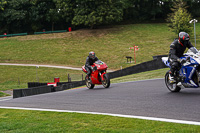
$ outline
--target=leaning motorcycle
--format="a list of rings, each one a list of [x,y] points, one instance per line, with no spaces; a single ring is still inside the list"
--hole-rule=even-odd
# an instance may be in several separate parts
[[[93,70],[89,78],[86,75],[85,79],[86,85],[89,89],[93,89],[96,83],[97,84],[102,84],[105,88],[109,88],[110,84],[110,79],[107,73],[106,72],[106,71],[108,67],[105,63],[99,60],[98,61],[94,61],[96,62],[92,65],[93,69]],[[87,73],[87,70],[85,69],[85,65],[83,66],[82,67],[83,72]]]
[[[179,92],[183,87],[188,88],[198,88],[200,85],[200,57],[199,53],[197,54],[195,54],[189,50],[188,51],[188,52],[183,55],[185,56],[181,57],[181,59],[185,59],[186,61],[185,63],[181,64],[181,67],[179,71],[175,74],[175,78],[176,82],[171,82],[170,79],[170,71],[167,71],[165,75],[165,83],[168,89],[172,92]],[[169,57],[162,57],[162,62],[163,60],[164,64],[170,68],[170,64],[168,58]]]

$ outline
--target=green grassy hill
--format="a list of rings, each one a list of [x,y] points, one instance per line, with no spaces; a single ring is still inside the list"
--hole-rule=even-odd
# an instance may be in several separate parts
[[[31,35],[19,37],[5,38],[0,38],[0,45],[1,49],[0,56],[0,62],[29,63],[48,64],[73,66],[77,67],[81,67],[85,62],[86,57],[90,51],[94,51],[99,58],[108,64],[109,68],[114,69],[120,69],[120,66],[125,67],[130,66],[134,64],[126,64],[126,56],[133,56],[133,50],[128,49],[134,45],[139,46],[140,50],[136,52],[137,60],[137,64],[145,61],[152,60],[152,56],[163,54],[168,54],[169,46],[176,36],[175,34],[169,31],[166,24],[134,24],[132,25],[124,25],[114,26],[110,28],[89,30],[80,30],[64,33],[49,34],[35,35]],[[197,30],[199,26],[200,28],[200,25],[197,25]],[[193,38],[190,39],[194,42]]]

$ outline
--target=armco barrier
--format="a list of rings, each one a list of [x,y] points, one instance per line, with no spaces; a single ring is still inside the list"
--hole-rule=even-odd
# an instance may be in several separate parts
[[[34,32],[34,34],[43,34],[56,33],[67,32],[67,30],[57,30],[55,31],[50,31],[38,32]],[[29,34],[27,33],[15,33],[17,34],[12,34],[0,35],[0,39],[2,37],[7,37],[20,36],[24,36]]]
[[[32,82],[28,82],[28,88],[36,87],[43,86],[47,85],[48,83]],[[73,83],[71,82],[57,82],[57,86],[60,86],[64,84]]]
[[[164,64],[160,58],[150,61],[146,62],[144,62],[140,64],[133,66],[120,70],[109,73],[108,72],[110,79],[119,77],[128,75],[142,72],[154,70],[165,68],[167,68]]]
[[[73,88],[85,85],[85,81],[84,80],[82,81],[77,81],[65,84],[63,84],[60,86],[60,90],[64,90]]]
[[[47,83],[43,83],[35,82],[28,82],[28,88],[36,87],[40,86],[44,86],[48,84]]]
[[[19,33],[15,34],[10,34],[4,35],[0,35],[0,37],[7,37],[20,36],[24,36],[28,34],[26,33]]]
[[[56,33],[67,32],[67,30],[58,30],[56,31],[51,31],[39,32],[34,32],[34,34],[45,34]]]
[[[52,86],[40,86],[38,87],[29,88],[23,89],[14,89],[13,92],[13,98],[23,97],[28,96],[40,94],[52,92]]]
[[[38,32],[34,32],[34,34],[43,34],[56,33],[67,32],[67,30],[57,30],[55,31],[50,31]],[[5,35],[0,35],[0,39],[2,37],[7,37],[20,36],[24,36],[29,34],[27,33],[22,33],[10,34],[6,34],[5,32]]]
[[[158,56],[153,56],[153,60],[156,59],[161,59],[163,57],[168,57],[168,55],[156,55]]]
[[[74,81],[72,82],[57,82],[57,87],[52,87],[52,92],[64,90],[80,86],[85,85],[85,81]],[[32,82],[28,82],[28,88],[37,87],[41,86],[45,86],[48,84],[46,83]]]

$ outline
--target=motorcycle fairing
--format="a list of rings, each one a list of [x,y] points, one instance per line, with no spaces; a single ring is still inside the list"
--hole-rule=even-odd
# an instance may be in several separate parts
[[[100,80],[97,78],[99,78],[98,73],[98,71],[93,71],[95,72],[92,72],[91,76],[91,80],[93,84],[102,84]]]
[[[162,57],[162,60],[164,64],[170,68],[171,67],[170,64],[168,57]]]
[[[192,79],[192,77],[196,71],[196,67],[194,67],[199,65],[199,64],[194,58],[190,57],[190,61],[183,64],[180,71],[180,76],[181,76],[185,77],[184,84],[185,82],[185,87],[196,87],[194,88],[200,87],[198,86],[200,85],[196,84],[195,83]],[[183,59],[187,58],[187,56],[185,57],[181,57],[181,59],[185,58]]]
[[[86,68],[85,70],[85,66],[86,65],[82,66],[82,71],[86,73],[87,73]]]
[[[188,61],[182,65],[180,71],[179,70],[179,75],[182,77],[184,77],[184,81],[182,83],[183,86],[186,87],[190,87],[195,88],[199,87],[199,86],[198,82],[197,85],[193,80],[192,78],[193,76],[196,72],[196,70],[200,63],[199,57],[195,55],[189,54],[184,54],[184,56],[180,58],[183,59],[187,59],[187,57],[191,57],[188,59],[190,59],[188,63]],[[162,60],[164,64],[170,68],[170,63],[168,59],[168,57],[162,57]]]
[[[107,74],[105,72],[100,75],[101,76],[101,80],[104,81],[105,79],[104,78],[104,74]]]
[[[180,71],[180,75],[181,77],[185,77],[184,84],[185,82],[185,87],[195,87],[195,88],[200,86],[196,84],[195,84],[193,80],[192,81],[192,76],[193,76],[196,70],[196,68],[195,67],[183,66]]]

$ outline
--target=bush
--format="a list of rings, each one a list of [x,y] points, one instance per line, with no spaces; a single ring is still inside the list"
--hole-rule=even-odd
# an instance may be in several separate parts
[[[174,3],[174,7],[172,9],[173,13],[169,14],[168,17],[167,21],[171,23],[168,24],[168,28],[169,27],[171,31],[175,32],[177,34],[182,31],[189,33],[193,32],[192,31],[192,24],[189,23],[189,22],[192,18],[190,13],[187,10],[186,3],[181,0],[179,0]]]

